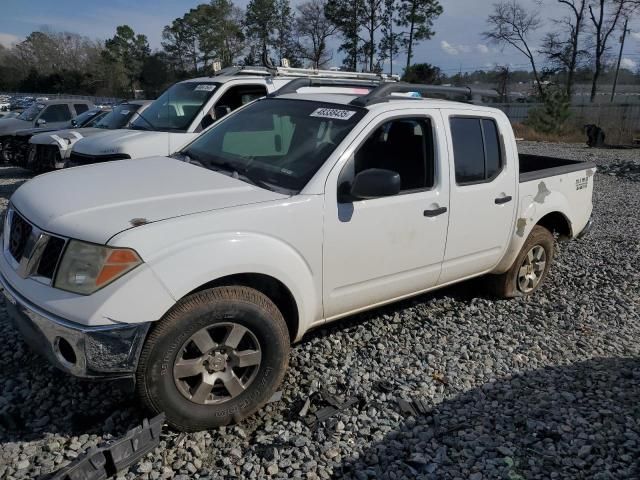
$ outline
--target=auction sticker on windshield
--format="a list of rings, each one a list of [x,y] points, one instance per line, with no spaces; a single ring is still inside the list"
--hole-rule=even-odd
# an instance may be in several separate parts
[[[355,116],[356,111],[338,109],[328,108],[319,108],[310,114],[310,116],[315,117],[326,118],[331,119],[346,120],[350,119],[354,114]]]
[[[206,91],[210,92],[214,90],[216,86],[211,84],[198,84],[194,89],[194,91]]]

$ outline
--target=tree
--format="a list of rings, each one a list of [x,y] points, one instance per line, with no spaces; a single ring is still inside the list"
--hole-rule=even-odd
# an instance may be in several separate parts
[[[363,56],[367,66],[367,71],[374,71],[374,58],[377,50],[376,37],[377,31],[382,27],[384,19],[384,14],[383,7],[386,0],[363,0],[362,19],[362,28],[365,34],[362,50]]]
[[[170,26],[165,26],[163,32],[163,47],[172,60],[178,65],[181,70],[186,71],[189,64],[194,73],[201,69],[206,70],[214,59],[218,59],[225,66],[231,65],[244,48],[244,36],[241,26],[241,11],[229,0],[213,0],[208,4],[201,4],[187,12],[183,17],[175,19]]]
[[[402,36],[400,32],[395,31],[394,27],[397,23],[396,13],[397,9],[396,0],[385,0],[384,3],[385,6],[382,20],[381,35],[380,43],[378,48],[380,52],[379,57],[380,61],[383,62],[388,59],[389,63],[390,74],[393,75],[393,66],[394,60],[399,53]]]
[[[554,21],[560,31],[568,30],[568,33],[564,34],[557,32],[548,33],[544,39],[541,51],[553,64],[566,70],[566,84],[565,91],[568,98],[572,97],[575,73],[580,58],[586,56],[586,51],[580,48],[580,38],[584,25],[584,21],[587,5],[589,0],[555,0],[559,3],[566,6],[570,11],[570,16]]]
[[[187,71],[189,63],[195,73],[198,69],[198,58],[197,37],[195,31],[184,17],[174,19],[171,24],[164,27],[162,35],[162,45],[171,60],[179,66],[180,70]]]
[[[245,25],[247,33],[253,44],[259,48],[261,54],[268,53],[270,45],[273,43],[273,36],[277,27],[278,19],[277,20],[278,10],[275,0],[250,0],[246,10],[245,21]]]
[[[407,53],[406,69],[410,67],[413,54],[413,48],[415,44],[421,41],[430,39],[435,33],[432,28],[434,20],[442,14],[443,9],[438,0],[400,0],[399,11],[399,19],[398,24],[403,27],[408,28],[408,32],[404,32],[403,43]]]
[[[427,63],[423,63],[419,64],[415,64],[406,69],[402,78],[403,81],[411,83],[436,84],[442,83],[443,76],[441,73],[440,68]]]
[[[494,5],[494,12],[489,15],[487,22],[492,29],[483,34],[485,38],[503,47],[509,45],[513,47],[526,56],[530,63],[533,71],[535,81],[540,98],[544,99],[544,93],[533,53],[529,45],[530,39],[530,35],[540,27],[541,23],[539,16],[537,12],[529,12],[525,9],[515,0],[508,0]]]
[[[292,67],[298,67],[302,66],[298,59],[297,45],[294,39],[294,33],[295,19],[290,5],[289,0],[276,0],[275,35],[274,34],[273,45],[276,56],[281,63],[284,58],[288,59]]]
[[[117,27],[115,36],[105,42],[105,49],[103,52],[105,59],[112,64],[119,64],[123,66],[127,77],[131,94],[135,96],[136,83],[139,81],[142,71],[143,65],[146,59],[150,54],[150,49],[146,35],[137,34],[127,25],[122,25]]]
[[[361,47],[361,39],[359,35],[362,24],[363,10],[364,9],[363,0],[328,0],[325,10],[326,17],[334,24],[341,35],[343,41],[338,50],[345,53],[345,57],[343,60],[343,65],[353,71],[357,70],[357,65],[359,57],[362,52]]]
[[[594,102],[597,91],[597,85],[603,69],[604,57],[607,51],[609,39],[623,16],[626,8],[630,7],[633,2],[625,0],[593,0],[594,4],[589,5],[589,13],[591,21],[593,25],[593,38],[595,43],[593,55],[594,63],[590,101]]]
[[[309,0],[297,6],[298,14],[295,20],[295,31],[298,38],[298,47],[301,57],[311,62],[313,68],[322,68],[332,59],[332,55],[327,46],[327,40],[335,34],[337,27],[325,17],[326,0]]]

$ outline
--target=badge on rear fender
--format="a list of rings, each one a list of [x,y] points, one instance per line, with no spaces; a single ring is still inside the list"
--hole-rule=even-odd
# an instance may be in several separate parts
[[[333,119],[343,120],[347,120],[351,118],[357,111],[328,108],[319,108],[310,114],[310,116],[315,117]]]

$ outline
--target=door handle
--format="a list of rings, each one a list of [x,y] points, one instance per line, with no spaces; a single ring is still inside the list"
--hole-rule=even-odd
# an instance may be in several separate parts
[[[443,214],[447,212],[447,207],[442,207],[438,208],[429,210],[426,210],[423,212],[425,217],[435,217]]]
[[[512,200],[512,196],[503,196],[505,197],[500,197],[495,199],[495,204],[501,205],[509,202]]]

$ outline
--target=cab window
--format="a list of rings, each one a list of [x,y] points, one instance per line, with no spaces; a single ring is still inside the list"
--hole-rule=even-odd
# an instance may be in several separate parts
[[[401,118],[386,122],[377,128],[357,151],[354,157],[352,171],[348,173],[353,177],[362,171],[373,168],[390,170],[399,173],[401,181],[401,193],[432,188],[434,184],[435,169],[433,139],[431,121],[427,118]],[[340,183],[346,180],[341,178]]]

